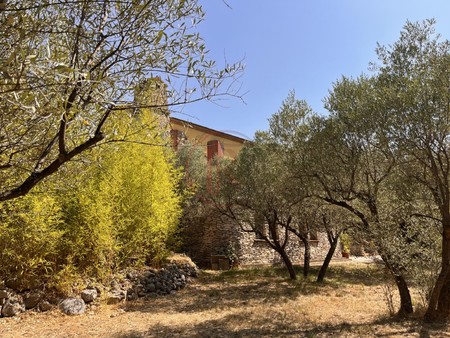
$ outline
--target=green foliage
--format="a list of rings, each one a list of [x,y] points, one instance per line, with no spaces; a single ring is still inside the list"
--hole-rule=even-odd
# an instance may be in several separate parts
[[[179,206],[180,200],[175,191],[179,174],[168,161],[163,149],[157,147],[149,148],[144,145],[135,144],[126,148],[120,147],[109,160],[111,170],[104,175],[105,184],[110,183],[111,177],[117,186],[111,185],[105,199],[112,199],[114,204],[112,212],[116,215],[113,219],[120,239],[120,255],[122,260],[132,257],[142,263],[148,258],[155,263],[162,261],[167,253],[167,242],[175,233],[180,211]],[[123,161],[121,166],[115,165],[121,156],[121,150],[126,150],[128,155],[127,161]]]
[[[0,211],[0,253],[1,257],[0,276],[35,277],[64,293],[70,293],[73,282],[85,276],[104,280],[116,269],[131,265],[141,265],[145,263],[159,264],[176,243],[181,200],[177,190],[180,178],[180,171],[174,168],[171,148],[165,146],[163,120],[149,110],[141,110],[135,119],[132,129],[126,120],[117,128],[137,141],[112,143],[103,149],[95,149],[83,158],[85,165],[71,165],[42,185],[43,191],[35,192],[24,197],[2,203]],[[67,180],[68,173],[77,175],[77,180]],[[150,142],[160,146],[149,146]],[[124,120],[129,115],[123,115]]]
[[[126,130],[130,135],[140,141],[116,143],[101,151],[102,157],[101,162],[92,167],[90,173],[72,189],[76,191],[74,197],[64,198],[65,192],[59,197],[66,202],[65,219],[67,226],[65,237],[66,243],[70,243],[72,260],[80,261],[99,272],[108,273],[109,269],[129,263],[140,264],[147,262],[158,264],[167,255],[169,242],[173,240],[177,230],[178,219],[180,215],[180,199],[176,190],[181,175],[172,165],[172,155],[169,148],[164,147],[165,141],[160,135],[161,131],[159,127],[160,119],[150,111],[143,110],[137,118],[135,131]],[[79,240],[85,245],[71,245]],[[149,146],[149,141],[160,146]]]
[[[59,204],[55,198],[46,194],[38,192],[16,200],[5,202],[0,205],[0,276],[18,278],[24,289],[37,279],[46,280],[55,272],[60,255],[59,246],[63,233],[60,228],[62,212]]]
[[[72,193],[70,194],[66,191],[61,191],[59,197],[64,210],[63,215],[64,222],[62,226],[64,233],[61,243],[61,250],[64,254],[63,258],[60,263],[69,270],[73,265],[78,272],[99,277],[101,278],[108,274],[116,261],[116,254],[117,248],[115,236],[114,225],[111,218],[112,212],[110,204],[105,203],[103,198],[95,194],[95,187],[90,181],[81,181],[79,186],[71,189]]]
[[[193,145],[187,141],[179,147],[176,153],[176,167],[180,169],[183,173],[182,179],[180,182],[179,192],[184,195],[184,204],[189,207],[190,210],[195,209],[199,206],[198,204],[199,200],[205,193],[206,185],[207,185],[208,167],[207,160],[203,150],[200,147]]]
[[[450,228],[449,207],[449,147],[448,140],[449,62],[450,44],[448,40],[442,40],[434,31],[434,19],[418,23],[407,22],[398,41],[388,46],[378,46],[377,53],[380,64],[371,64],[375,74],[370,77],[363,75],[356,79],[344,78],[335,83],[325,104],[331,113],[328,124],[333,126],[334,137],[328,137],[329,148],[316,157],[327,155],[327,164],[321,164],[318,178],[329,201],[348,209],[361,219],[366,240],[373,240],[393,276],[418,287],[423,299],[430,299],[429,313],[434,313],[440,296],[441,304],[449,304],[444,292],[440,295],[441,287],[436,277],[441,266],[445,267],[450,259],[446,250],[442,250],[440,242],[445,240],[445,231]],[[450,276],[444,268],[441,274],[442,281]],[[441,313],[448,312],[448,305],[443,305],[446,309],[440,309]],[[402,298],[402,305],[407,304],[407,298]],[[316,150],[323,143],[318,139]],[[432,288],[435,296],[431,296]]]
[[[180,214],[180,192],[185,190],[179,181],[181,173],[173,167],[174,160],[165,138],[167,123],[168,106],[176,106],[225,94],[236,94],[231,83],[242,69],[241,64],[225,64],[222,70],[209,58],[207,48],[195,28],[205,15],[197,0],[184,0],[129,2],[109,0],[99,2],[87,0],[60,3],[44,2],[37,5],[30,0],[6,1],[0,13],[0,174],[0,201],[8,201],[33,191],[33,197],[1,205],[1,275],[46,275],[51,270],[54,282],[67,291],[65,280],[82,273],[103,278],[112,270],[131,261],[138,265],[148,260],[156,264],[164,258],[170,246],[176,244],[177,225]],[[31,190],[42,181],[40,190]]]
[[[205,197],[208,187],[208,163],[203,149],[186,141],[180,146],[176,153],[176,167],[183,173],[182,178],[179,183],[178,191],[182,199],[182,214],[180,220],[179,238],[180,237],[182,251],[187,253],[193,260],[200,260],[198,250],[202,245],[202,235],[204,231],[211,208],[205,201]]]
[[[73,264],[68,264],[66,265],[58,266],[58,269],[53,273],[48,281],[46,286],[53,289],[57,292],[69,296],[76,296],[80,294],[81,289],[86,286],[81,274],[78,268]]]

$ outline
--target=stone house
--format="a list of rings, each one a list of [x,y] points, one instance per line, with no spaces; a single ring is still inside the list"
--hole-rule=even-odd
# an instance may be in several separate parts
[[[187,230],[185,252],[201,267],[217,269],[227,269],[233,261],[237,261],[240,265],[270,265],[283,263],[281,258],[268,244],[255,233],[243,231],[240,227],[232,222],[224,216],[219,214],[212,208],[206,210],[210,212],[195,220],[195,224],[190,224]],[[188,140],[192,144],[203,147],[208,162],[216,156],[234,159],[248,140],[244,138],[176,118],[171,117],[170,122],[173,145],[176,149],[182,140]],[[323,259],[327,253],[329,246],[326,233],[319,233],[311,235],[311,260]],[[294,263],[303,263],[304,247],[302,242],[295,236],[290,234],[287,251]]]

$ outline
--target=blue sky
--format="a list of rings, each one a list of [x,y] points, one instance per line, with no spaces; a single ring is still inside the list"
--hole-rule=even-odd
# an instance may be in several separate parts
[[[450,1],[446,0],[289,0],[226,0],[231,9],[226,6],[222,0],[200,0],[206,13],[205,21],[199,25],[199,30],[206,42],[212,58],[222,65],[225,59],[229,62],[243,59],[246,69],[240,80],[245,103],[232,97],[219,105],[206,102],[186,106],[180,114],[173,115],[211,128],[237,134],[251,139],[255,131],[268,129],[267,119],[277,111],[290,90],[295,90],[297,98],[306,100],[316,112],[326,114],[322,101],[335,81],[343,75],[356,76],[362,73],[369,73],[368,66],[370,61],[376,61],[375,49],[377,42],[386,45],[395,42],[407,20],[416,21],[432,18],[437,19],[436,30],[444,39],[450,39]]]

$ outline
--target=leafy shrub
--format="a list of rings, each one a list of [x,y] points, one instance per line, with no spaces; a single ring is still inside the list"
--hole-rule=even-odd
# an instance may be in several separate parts
[[[175,169],[172,150],[163,135],[164,129],[161,119],[150,111],[143,110],[137,114],[123,114],[123,119],[134,118],[134,127],[129,129],[129,122],[118,119],[118,125],[110,126],[123,134],[127,142],[113,143],[84,154],[84,158],[80,159],[85,165],[67,165],[56,175],[39,187],[40,191],[33,192],[24,197],[0,204],[0,277],[13,276],[24,281],[38,279],[64,293],[71,293],[71,286],[86,276],[104,280],[116,269],[131,264],[139,265],[147,262],[157,265],[164,259],[174,244],[181,212],[180,197],[177,190],[180,185],[180,170]]]
[[[0,276],[17,278],[25,289],[37,280],[46,280],[56,271],[58,258],[60,254],[58,245],[64,232],[60,230],[61,220],[61,209],[57,201],[51,196],[41,193],[32,193],[26,196],[0,204]]]

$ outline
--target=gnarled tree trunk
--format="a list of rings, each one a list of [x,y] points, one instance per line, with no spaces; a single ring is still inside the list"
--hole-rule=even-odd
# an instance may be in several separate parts
[[[424,318],[426,322],[447,321],[450,316],[450,224],[444,226],[444,231],[442,237],[442,268],[434,286]]]
[[[330,263],[339,242],[339,236],[341,232],[340,232],[334,236],[332,234],[328,234],[328,238],[330,246],[326,256],[318,274],[317,280],[316,281],[320,283],[324,280],[329,264]]]
[[[381,255],[381,257],[385,264],[388,270],[394,278],[399,293],[400,299],[400,307],[398,313],[401,316],[405,316],[413,313],[412,298],[406,281],[403,275],[400,270],[390,263],[388,257]]]
[[[285,250],[277,250],[283,260],[284,263],[288,271],[290,278],[290,279],[295,280],[297,279],[296,273],[293,265],[291,260],[287,254]]]

